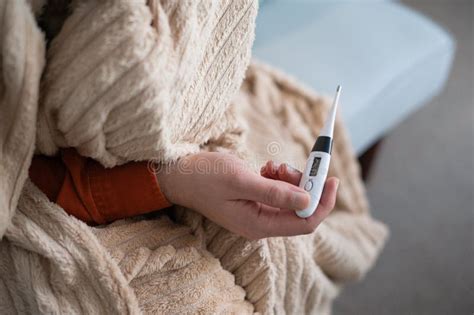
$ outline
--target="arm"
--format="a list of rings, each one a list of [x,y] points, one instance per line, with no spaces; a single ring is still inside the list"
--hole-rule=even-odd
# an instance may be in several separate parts
[[[57,158],[47,163],[39,159],[49,159],[36,157],[30,170],[30,177],[48,196],[51,200],[55,201],[69,213],[86,222],[100,224],[169,207],[172,203],[194,209],[218,224],[239,235],[252,239],[274,236],[287,236],[311,233],[326,217],[334,206],[338,181],[334,178],[328,179],[320,205],[314,215],[306,219],[298,218],[293,211],[305,208],[309,201],[309,194],[295,185],[300,174],[284,167],[280,172],[278,178],[273,177],[262,169],[262,176],[249,170],[243,161],[234,156],[220,153],[200,153],[183,158],[177,163],[153,173],[145,162],[133,162],[107,170],[97,162],[80,156],[73,150],[65,150],[61,159]],[[48,182],[58,182],[58,178],[62,181],[61,188],[51,186]],[[46,168],[49,172],[41,172]]]
[[[146,162],[132,162],[109,169],[105,168],[97,162],[81,156],[73,149],[63,150],[61,157],[35,156],[29,171],[31,180],[47,195],[50,200],[59,204],[65,211],[83,221],[92,224],[101,224],[124,218],[146,213],[168,207],[171,205],[161,192],[160,187],[155,176],[148,168]]]

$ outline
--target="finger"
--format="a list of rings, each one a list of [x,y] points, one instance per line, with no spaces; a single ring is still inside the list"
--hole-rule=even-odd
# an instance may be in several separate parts
[[[279,166],[279,167],[277,171],[277,178],[281,180],[297,186],[298,186],[301,178],[302,174],[301,172],[285,163],[284,163]]]
[[[283,181],[266,178],[253,173],[248,173],[243,179],[242,177],[237,187],[239,191],[235,199],[241,199],[259,202],[269,206],[285,209],[299,210],[307,207],[311,198],[308,193],[302,189],[296,186]]]
[[[312,216],[306,219],[310,225],[315,227],[321,223],[329,214],[333,209],[335,205],[336,201],[337,191],[339,184],[339,179],[335,177],[331,177],[326,181],[319,204],[316,210]]]
[[[312,233],[329,214],[333,210],[336,200],[337,191],[339,183],[339,179],[332,177],[326,181],[322,196],[320,202],[316,211],[310,218],[304,219],[297,217],[293,210],[282,210],[278,212],[271,208],[263,205],[259,215],[266,223],[268,229],[265,233],[271,236],[291,236]]]
[[[279,164],[271,160],[269,160],[261,169],[260,171],[261,175],[267,178],[276,179],[278,179],[278,170]]]
[[[240,202],[238,203],[244,217],[251,219],[241,226],[247,226],[251,229],[245,233],[254,239],[277,236],[292,236],[312,233],[334,208],[336,197],[337,188],[339,180],[333,177],[327,180],[319,206],[314,215],[306,219],[299,218],[293,210],[281,209],[256,202]],[[248,214],[243,213],[248,210]]]
[[[294,185],[298,185],[302,175],[302,173],[296,169],[292,167],[286,163],[279,164],[272,161],[268,161],[260,170],[261,175],[267,178],[275,179],[285,181]]]
[[[256,225],[257,235],[258,238],[281,236],[292,236],[312,233],[315,228],[311,223],[306,220],[297,217],[293,210],[284,209],[284,210],[277,209],[260,203],[261,204],[257,204],[258,208],[257,216],[254,223]]]

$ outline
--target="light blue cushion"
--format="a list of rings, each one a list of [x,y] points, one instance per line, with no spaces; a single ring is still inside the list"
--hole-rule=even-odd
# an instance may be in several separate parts
[[[342,116],[348,127],[352,141],[357,153],[361,153],[409,114],[423,104],[441,89],[448,75],[455,48],[452,38],[442,29],[426,18],[398,3],[387,1],[285,1],[267,0],[261,7],[257,21],[256,38],[253,51],[254,57],[286,71],[315,90],[332,96],[338,83],[344,87],[340,105]]]

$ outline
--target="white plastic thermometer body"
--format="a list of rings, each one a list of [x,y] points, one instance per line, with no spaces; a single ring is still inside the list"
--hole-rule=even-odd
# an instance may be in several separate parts
[[[341,86],[338,86],[333,104],[325,123],[308,159],[298,187],[305,189],[310,194],[311,198],[309,206],[305,209],[296,212],[297,215],[302,218],[308,218],[314,213],[319,203],[327,176],[329,169],[333,137],[333,133],[337,107],[341,90]]]

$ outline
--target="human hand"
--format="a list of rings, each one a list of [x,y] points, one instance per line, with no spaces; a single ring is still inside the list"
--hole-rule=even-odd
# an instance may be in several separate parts
[[[206,152],[189,156],[182,159],[175,165],[170,166],[167,172],[161,171],[156,174],[163,192],[170,202],[193,209],[225,228],[237,234],[250,239],[257,239],[274,236],[289,236],[312,233],[330,212],[334,206],[338,182],[336,178],[328,179],[318,208],[311,217],[304,219],[298,217],[293,211],[306,208],[310,200],[309,194],[297,186],[302,173],[293,171],[284,164],[278,168],[271,160],[262,168],[261,175],[256,174],[249,169],[242,160],[232,155],[221,153],[210,153]]]

